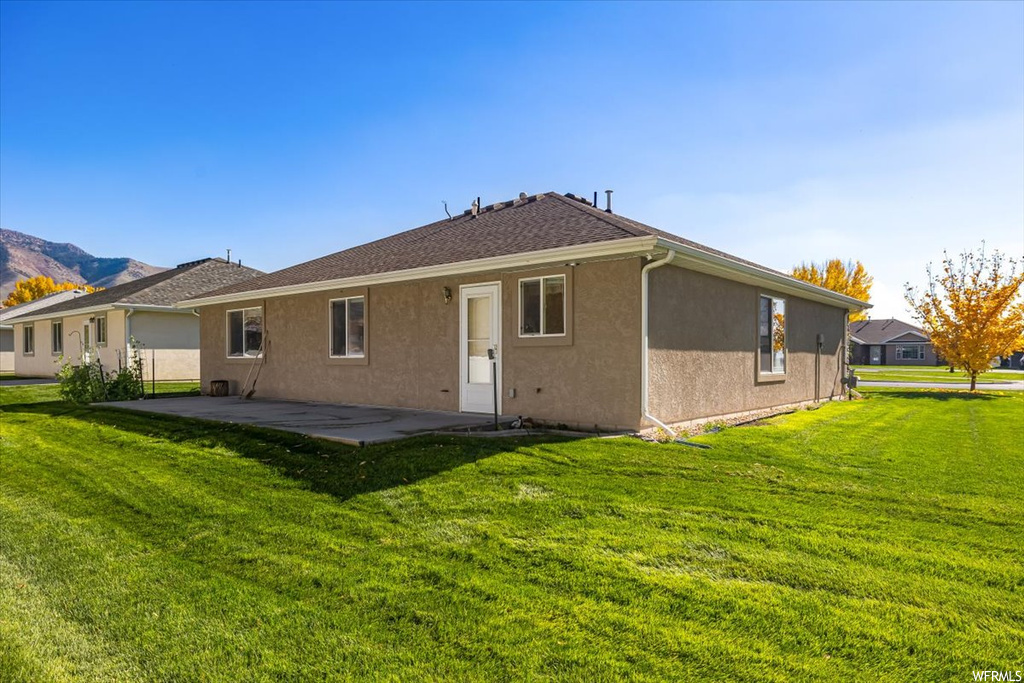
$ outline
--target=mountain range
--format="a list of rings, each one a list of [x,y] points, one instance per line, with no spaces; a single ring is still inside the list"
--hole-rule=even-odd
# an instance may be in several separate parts
[[[167,269],[146,264],[127,257],[113,258],[97,257],[70,243],[56,243],[13,230],[0,229],[0,300],[5,299],[19,280],[42,275],[50,277],[57,283],[68,281],[100,287],[109,287],[157,273]]]

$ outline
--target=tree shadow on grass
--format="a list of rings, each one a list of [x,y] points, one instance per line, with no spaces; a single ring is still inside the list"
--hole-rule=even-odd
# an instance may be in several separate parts
[[[983,390],[972,392],[967,389],[935,389],[921,388],[910,390],[896,390],[874,391],[868,392],[868,397],[889,398],[924,399],[947,401],[970,401],[974,400],[981,401],[992,400],[1005,395],[1000,393],[988,393]]]
[[[15,413],[75,420],[131,432],[151,438],[206,449],[226,449],[248,459],[256,460],[288,477],[304,483],[312,491],[329,494],[343,500],[365,493],[379,491],[414,483],[470,463],[539,442],[564,441],[566,437],[475,438],[458,436],[425,436],[359,448],[294,433],[246,425],[131,411],[112,407],[77,406],[60,402],[0,405],[0,415]]]

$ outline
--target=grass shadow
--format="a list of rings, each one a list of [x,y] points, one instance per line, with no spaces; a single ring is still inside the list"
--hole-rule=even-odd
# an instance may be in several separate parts
[[[527,445],[543,442],[571,440],[569,437],[542,437],[477,438],[458,436],[425,436],[360,448],[294,433],[246,425],[132,411],[111,407],[79,406],[61,402],[0,405],[0,415],[16,413],[75,420],[131,432],[154,439],[206,449],[222,448],[273,468],[283,475],[301,482],[312,491],[329,494],[343,500],[366,493],[384,490],[414,483],[458,467]]]
[[[929,399],[943,401],[970,401],[975,400],[984,401],[998,398],[1002,395],[986,393],[982,390],[972,392],[967,389],[931,389],[927,388],[913,389],[897,389],[879,388],[866,390],[863,395],[869,398],[874,397],[887,397],[909,399]]]

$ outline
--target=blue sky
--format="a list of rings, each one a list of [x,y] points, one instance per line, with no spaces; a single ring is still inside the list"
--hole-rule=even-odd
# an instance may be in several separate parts
[[[1,3],[0,8],[0,225],[56,241],[71,241],[100,256],[126,255],[164,266],[231,250],[248,265],[271,271],[443,217],[442,199],[461,211],[479,194],[487,204],[525,192],[614,190],[619,213],[776,268],[837,256],[862,260],[876,278],[874,316],[905,316],[902,282],[920,282],[927,262],[981,244],[1024,255],[1024,3],[718,3],[359,4],[355,3]]]

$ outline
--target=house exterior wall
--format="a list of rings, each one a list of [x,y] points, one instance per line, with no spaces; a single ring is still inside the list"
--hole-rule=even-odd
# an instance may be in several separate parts
[[[870,345],[860,344],[851,339],[850,344],[850,361],[852,365],[866,365],[870,364]]]
[[[650,272],[649,313],[650,410],[663,422],[672,423],[842,396],[843,347],[846,310],[673,266],[665,266]],[[763,293],[786,299],[786,337],[788,349],[785,378],[768,380],[758,376],[757,363],[759,295]],[[819,369],[816,374],[816,342],[818,333],[825,335]]]
[[[616,429],[636,428],[640,416],[640,259],[630,258],[618,260],[436,279],[280,297],[201,308],[201,374],[203,390],[208,392],[210,380],[229,380],[232,393],[238,393],[256,364],[250,359],[226,358],[226,312],[243,307],[264,306],[265,358],[258,372],[257,396],[456,411],[460,408],[459,286],[500,281],[501,285],[502,412],[507,415],[523,415],[576,427]],[[518,282],[520,278],[565,273],[570,304],[566,338],[546,340],[518,338]],[[338,297],[366,295],[366,356],[364,360],[328,358],[329,301]],[[451,288],[452,301],[445,305],[442,288]]]
[[[14,361],[15,373],[20,376],[29,377],[53,377],[58,369],[57,361],[58,356],[51,352],[50,321],[37,321],[33,323],[14,323],[15,356]],[[25,354],[24,343],[24,329],[28,326],[34,326],[34,352],[30,354]],[[64,339],[67,346],[67,330],[65,329]]]
[[[18,375],[32,377],[52,377],[58,369],[58,360],[61,354],[52,350],[51,323],[58,320],[63,322],[63,356],[75,364],[82,362],[83,329],[87,322],[96,317],[107,317],[107,342],[98,346],[93,339],[93,350],[105,370],[116,370],[126,359],[126,310],[111,310],[100,314],[77,315],[73,314],[27,323],[14,323],[14,370]],[[193,380],[199,378],[199,320],[190,313],[136,312],[131,315],[131,335],[143,345],[143,377],[147,380],[152,378],[154,358],[157,380]],[[23,328],[27,325],[35,326],[35,353],[30,355],[23,354]]]
[[[19,376],[38,377],[52,377],[59,368],[60,355],[74,363],[80,363],[82,355],[82,334],[85,323],[97,315],[70,315],[26,323],[15,323],[15,371]],[[124,337],[124,311],[112,310],[99,315],[107,318],[107,342],[103,345],[94,345],[93,349],[105,369],[117,369],[119,357],[123,360],[125,351]],[[35,328],[35,353],[27,356],[23,352],[23,327],[32,324]],[[62,321],[63,353],[52,349],[51,326],[54,321]]]
[[[137,311],[130,317],[131,335],[140,344],[143,361],[143,376],[147,381],[153,378],[154,372],[157,381],[172,380],[197,380],[200,375],[200,319],[189,311],[172,313]],[[120,337],[124,338],[123,326]]]
[[[924,344],[925,350],[924,359],[919,360],[897,359],[897,346],[921,345],[919,343],[911,342],[894,342],[884,345],[884,365],[927,366],[935,366],[941,364],[938,359],[931,343]]]
[[[12,373],[14,370],[14,331],[10,328],[0,329],[0,372],[5,373]]]

